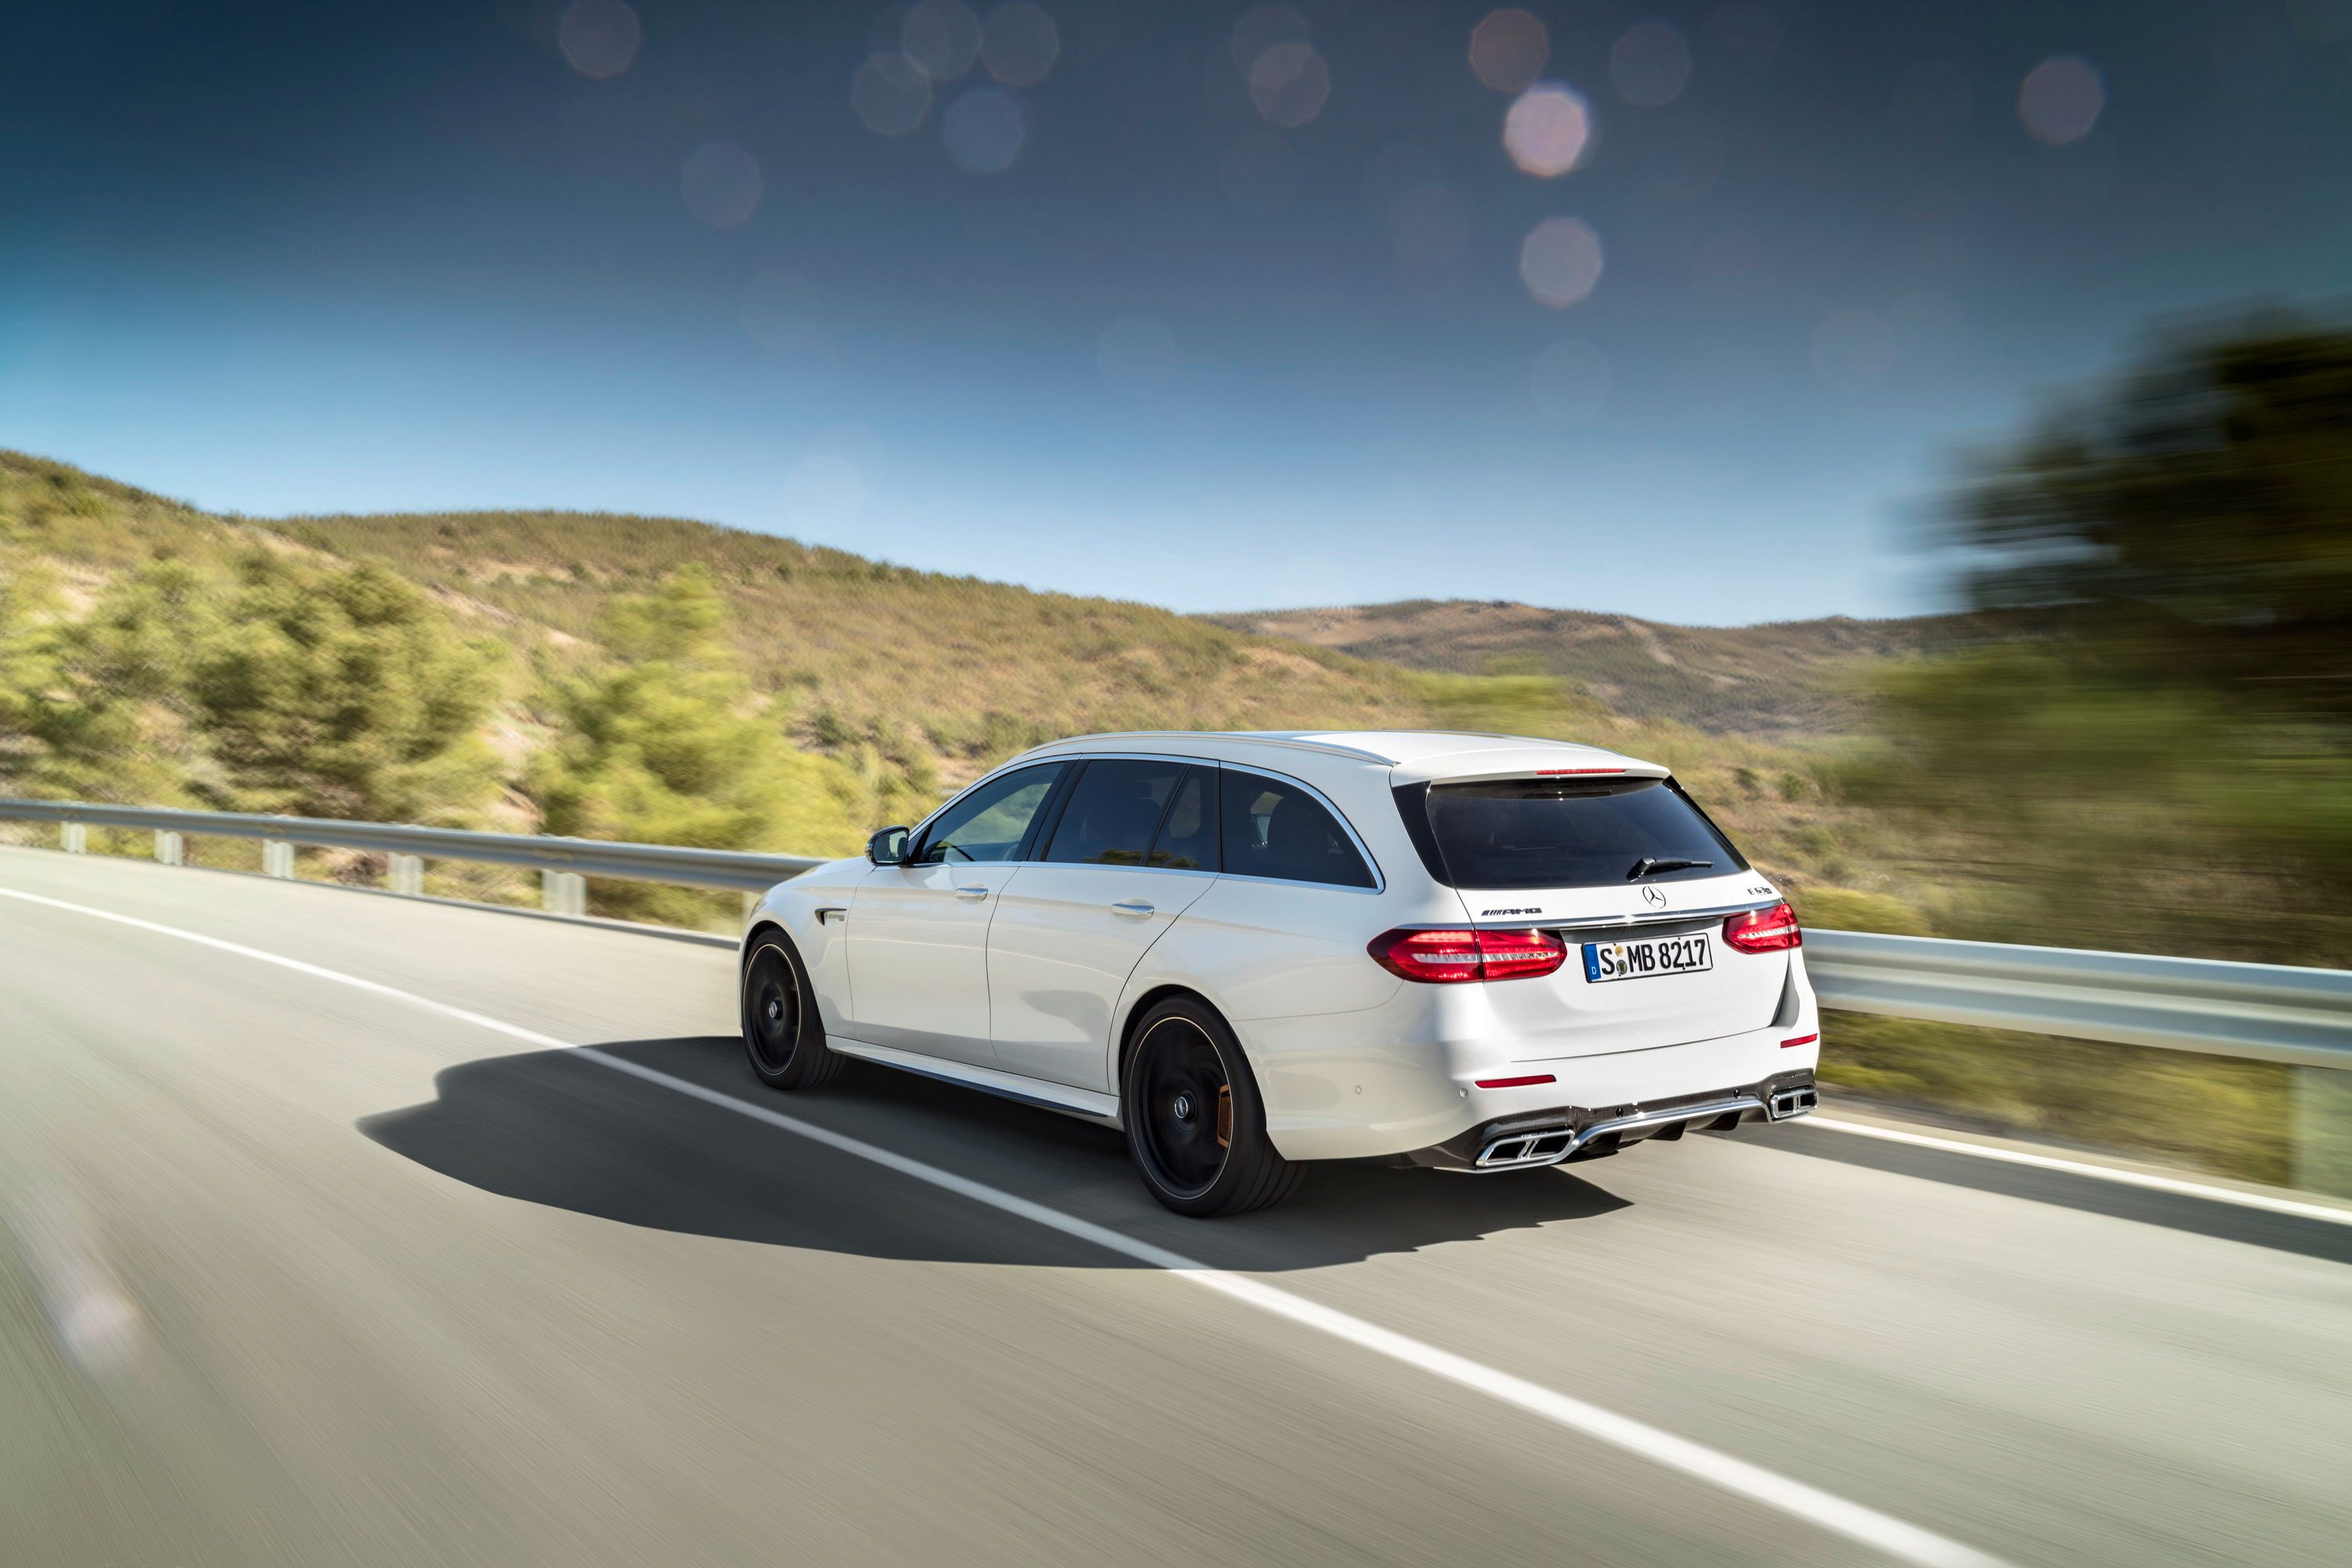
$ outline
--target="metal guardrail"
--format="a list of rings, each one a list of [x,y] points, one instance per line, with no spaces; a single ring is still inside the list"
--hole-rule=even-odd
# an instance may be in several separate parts
[[[1808,967],[1825,1006],[2312,1067],[2352,1068],[2352,972],[1817,930],[1806,934]],[[584,876],[596,876],[757,892],[823,862],[813,858],[330,820],[0,798],[0,818],[58,823],[66,848],[80,848],[89,826],[154,832],[157,858],[178,864],[184,835],[214,835],[260,840],[269,874],[291,878],[295,844],[388,852],[394,891],[421,892],[424,858],[482,861],[541,868],[546,906],[561,913],[584,913]]]
[[[2306,1067],[2352,1068],[2352,972],[2094,951],[1986,943],[1834,931],[1807,931],[1808,972],[1823,1005],[1846,1010],[2203,1053]]]
[[[394,891],[421,892],[423,859],[436,858],[497,863],[541,869],[546,903],[558,913],[584,913],[584,877],[593,876],[757,892],[824,862],[815,858],[322,819],[18,799],[0,797],[0,819],[58,823],[67,849],[79,849],[89,826],[152,831],[158,860],[180,864],[185,836],[219,836],[257,840],[264,845],[264,869],[275,877],[292,878],[292,846],[302,845],[385,852],[393,858],[390,879]]]

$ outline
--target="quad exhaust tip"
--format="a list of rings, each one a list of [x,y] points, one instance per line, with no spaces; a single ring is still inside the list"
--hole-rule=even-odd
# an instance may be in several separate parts
[[[1561,1163],[1585,1146],[1611,1136],[1636,1131],[1677,1134],[1691,1126],[1718,1123],[1728,1128],[1748,1112],[1761,1110],[1774,1122],[1811,1113],[1819,1102],[1815,1086],[1805,1084],[1773,1092],[1763,1099],[1746,1094],[1710,1103],[1632,1115],[1593,1124],[1580,1131],[1569,1128],[1540,1129],[1507,1135],[1488,1142],[1476,1158],[1475,1168],[1481,1171],[1543,1166]]]
[[[1583,1129],[1551,1128],[1508,1134],[1488,1142],[1476,1158],[1475,1168],[1480,1171],[1534,1167],[1561,1163],[1587,1145],[1614,1135],[1670,1130],[1676,1132],[1690,1126],[1720,1122],[1728,1127],[1748,1112],[1762,1110],[1775,1120],[1805,1113],[1813,1104],[1813,1091],[1808,1088],[1773,1096],[1770,1104],[1752,1095],[1741,1095],[1708,1103],[1631,1115],[1591,1124]],[[1801,1098],[1802,1107],[1783,1111],[1778,1108],[1782,1100]]]

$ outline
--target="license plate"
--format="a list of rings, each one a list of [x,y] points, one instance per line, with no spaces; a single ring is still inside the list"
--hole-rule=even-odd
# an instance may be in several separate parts
[[[1708,935],[1699,934],[1612,942],[1591,942],[1581,946],[1587,982],[1601,983],[1706,971],[1712,969]]]

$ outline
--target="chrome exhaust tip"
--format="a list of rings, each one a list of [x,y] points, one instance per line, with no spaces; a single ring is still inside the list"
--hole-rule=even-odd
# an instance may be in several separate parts
[[[1769,1113],[1772,1121],[1783,1121],[1808,1114],[1818,1106],[1818,1094],[1812,1086],[1808,1085],[1773,1093],[1769,1100]]]
[[[1573,1130],[1562,1128],[1507,1136],[1488,1143],[1478,1155],[1475,1165],[1482,1170],[1532,1167],[1559,1163],[1574,1152],[1580,1141]]]
[[[1774,1095],[1769,1106],[1748,1093],[1710,1102],[1631,1114],[1589,1124],[1580,1130],[1558,1126],[1510,1132],[1486,1142],[1475,1161],[1477,1171],[1527,1168],[1560,1163],[1591,1144],[1609,1149],[1629,1135],[1651,1135],[1669,1128],[1677,1132],[1690,1126],[1736,1122],[1740,1116],[1763,1109],[1773,1121],[1806,1113],[1815,1104],[1814,1089],[1807,1086]]]

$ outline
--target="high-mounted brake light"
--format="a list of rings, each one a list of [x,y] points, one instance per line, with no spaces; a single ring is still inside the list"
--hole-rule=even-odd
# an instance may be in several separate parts
[[[1798,948],[1802,944],[1801,931],[1795,913],[1789,904],[1783,901],[1768,909],[1734,914],[1726,920],[1721,934],[1728,946],[1744,952],[1758,953]]]
[[[1536,769],[1536,776],[1549,776],[1595,774],[1620,774],[1626,771],[1622,767],[1583,767],[1576,768]]]
[[[1563,940],[1553,933],[1535,929],[1427,930],[1398,929],[1386,931],[1368,944],[1368,953],[1385,968],[1406,980],[1432,984],[1461,983],[1549,974],[1561,967],[1568,952]]]

